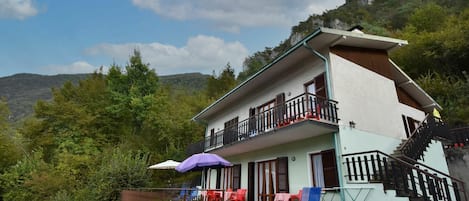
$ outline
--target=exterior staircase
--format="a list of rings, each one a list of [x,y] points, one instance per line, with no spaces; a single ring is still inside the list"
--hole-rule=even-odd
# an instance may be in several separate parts
[[[397,147],[393,153],[389,155],[380,151],[372,151],[348,154],[343,155],[347,171],[346,177],[349,182],[355,182],[382,183],[385,190],[395,190],[397,197],[407,197],[412,201],[469,201],[464,186],[464,182],[425,165],[416,160],[423,159],[424,153],[433,139],[440,140],[449,148],[460,146],[464,146],[469,143],[469,127],[453,129],[451,129],[442,121],[429,114],[408,139],[404,140]]]

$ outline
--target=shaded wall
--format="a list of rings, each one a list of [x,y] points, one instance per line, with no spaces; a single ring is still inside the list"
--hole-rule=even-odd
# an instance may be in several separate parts
[[[469,147],[465,147],[463,148],[452,148],[445,150],[445,153],[447,161],[450,174],[452,176],[465,182],[466,188],[467,191],[469,188]]]

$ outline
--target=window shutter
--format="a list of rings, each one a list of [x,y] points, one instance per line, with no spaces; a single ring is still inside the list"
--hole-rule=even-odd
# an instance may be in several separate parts
[[[216,141],[214,140],[216,140],[215,135],[215,131],[213,127],[210,131],[210,145],[209,143],[210,147],[214,146]]]
[[[316,90],[315,94],[323,98],[327,98],[326,88],[325,83],[325,78],[324,74],[321,74],[316,77],[315,77],[314,81]]]
[[[256,129],[256,116],[255,118],[256,109],[254,108],[250,108],[249,111],[249,118],[248,122],[249,120],[248,128],[249,126],[249,131],[255,131]]]
[[[249,201],[254,201],[255,195],[255,182],[254,184],[255,176],[255,163],[253,162],[249,162],[248,165],[248,182],[247,197]]]
[[[238,165],[233,165],[232,170],[233,177],[232,178],[232,182],[233,182],[232,186],[233,190],[237,190],[237,189],[241,188],[241,164],[236,164]]]
[[[276,177],[277,183],[277,193],[289,193],[289,187],[288,168],[288,157],[279,157],[281,158],[277,158],[276,168],[277,174],[277,179]]]
[[[283,93],[281,93],[276,96],[275,107],[276,107],[275,112],[275,117],[276,123],[279,123],[283,121],[284,120],[285,108],[285,94]]]
[[[321,152],[322,157],[323,169],[325,187],[327,188],[340,186],[339,185],[336,162],[335,157],[335,152],[332,148],[332,150],[328,150]]]
[[[222,171],[221,168],[217,168],[219,169],[216,169],[216,189],[221,189],[221,175]]]

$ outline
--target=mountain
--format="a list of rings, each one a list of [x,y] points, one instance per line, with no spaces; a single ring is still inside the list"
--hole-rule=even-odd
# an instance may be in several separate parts
[[[238,79],[245,80],[251,75],[255,73],[266,64],[287,50],[308,34],[309,34],[319,27],[325,27],[337,29],[346,30],[356,25],[361,25],[364,29],[364,33],[395,37],[399,35],[408,23],[410,17],[416,10],[429,4],[435,4],[445,8],[448,14],[454,14],[463,12],[469,5],[469,1],[465,0],[346,0],[346,3],[335,9],[326,11],[320,15],[312,14],[305,20],[300,22],[291,28],[291,32],[289,37],[281,42],[275,47],[267,47],[263,50],[257,52],[245,59],[243,69],[244,71],[239,74]]]
[[[37,100],[50,100],[52,97],[52,88],[60,88],[65,82],[70,81],[75,84],[82,80],[87,78],[90,74],[73,74],[47,75],[29,74],[23,73],[0,78],[0,97],[7,100],[11,113],[10,120],[14,122],[22,119],[33,113],[33,108]],[[172,88],[190,91],[198,91],[203,89],[206,87],[208,75],[197,73],[188,73],[184,74],[177,74],[173,75],[159,76],[160,82]]]

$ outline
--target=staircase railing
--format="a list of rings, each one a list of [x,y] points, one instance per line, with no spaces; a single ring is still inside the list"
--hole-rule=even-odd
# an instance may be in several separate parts
[[[376,150],[371,151],[348,154],[343,155],[347,171],[345,176],[349,182],[370,183],[383,183],[385,190],[396,190],[396,196],[401,197],[405,197],[435,201],[462,201],[460,200],[468,201],[463,182],[441,174],[429,169],[423,169],[410,163],[382,152]]]
[[[423,158],[423,154],[426,149],[428,145],[435,136],[433,135],[436,133],[441,133],[441,129],[443,129],[444,123],[439,119],[435,118],[430,114],[425,117],[425,118],[413,132],[409,138],[402,144],[398,147],[395,153],[398,155],[403,155],[410,158],[414,160],[421,159]]]

